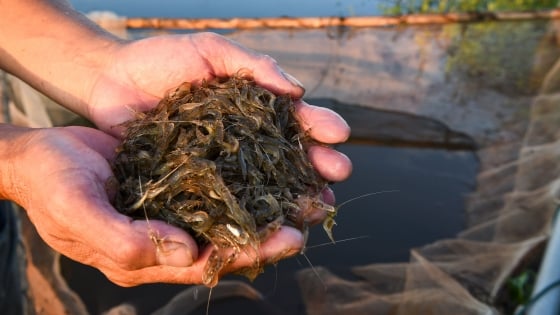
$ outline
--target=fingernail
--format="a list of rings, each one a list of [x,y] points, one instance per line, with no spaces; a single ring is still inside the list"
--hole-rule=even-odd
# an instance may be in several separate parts
[[[282,70],[282,75],[293,85],[304,90],[305,92],[305,89],[302,83],[294,77],[291,75],[283,71]]]
[[[157,255],[158,264],[163,265],[175,267],[186,267],[191,266],[193,262],[193,258],[190,249],[186,244],[178,242],[168,241],[164,241],[158,245],[157,251],[156,255]]]
[[[292,257],[298,254],[302,251],[301,248],[294,248],[290,249],[286,249],[279,253],[270,257],[269,257],[265,260],[265,264],[275,264],[281,260],[291,257]]]
[[[335,205],[336,201],[334,192],[330,186],[326,186],[322,191],[320,195],[321,201],[327,204],[331,205]]]

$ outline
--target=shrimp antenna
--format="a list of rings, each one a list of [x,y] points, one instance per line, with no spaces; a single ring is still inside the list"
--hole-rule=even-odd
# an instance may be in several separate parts
[[[368,193],[352,198],[343,202],[337,206],[337,209],[339,209],[343,206],[350,202],[366,197],[374,195],[386,193],[390,193],[399,192],[399,190],[382,190],[384,191],[380,191]]]

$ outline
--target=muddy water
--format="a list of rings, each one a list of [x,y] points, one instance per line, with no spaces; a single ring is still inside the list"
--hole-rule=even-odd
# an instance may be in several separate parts
[[[337,110],[353,127],[353,140],[336,148],[349,156],[354,164],[354,173],[347,181],[333,185],[339,203],[355,197],[374,192],[378,194],[357,199],[346,204],[340,209],[333,235],[341,242],[331,245],[320,227],[313,227],[308,245],[307,256],[313,265],[326,267],[338,274],[348,278],[352,277],[349,267],[382,262],[408,261],[409,249],[445,238],[451,238],[464,228],[464,197],[474,189],[477,170],[477,159],[474,151],[452,146],[453,150],[438,142],[425,141],[435,139],[433,130],[443,130],[442,126],[429,121],[416,123],[417,130],[387,138],[387,125],[376,132],[386,119],[379,118],[388,113],[367,109],[351,108],[338,105]],[[63,259],[62,270],[71,287],[79,294],[92,314],[98,314],[125,301],[137,306],[139,314],[148,314],[163,305],[186,286],[157,284],[128,288],[121,288],[108,282],[97,270]],[[238,308],[246,314],[248,309],[258,313],[305,314],[294,273],[303,268],[309,268],[309,263],[302,255],[281,262],[275,267],[270,267],[251,284],[266,297],[264,304],[247,306],[248,300],[234,299],[212,303],[210,314],[231,314],[232,308]],[[405,125],[410,125],[410,116],[389,113],[391,124],[395,130],[407,130]],[[314,101],[332,107],[332,102]],[[200,307],[201,313],[206,305],[202,301]],[[422,138],[423,134],[430,137]]]

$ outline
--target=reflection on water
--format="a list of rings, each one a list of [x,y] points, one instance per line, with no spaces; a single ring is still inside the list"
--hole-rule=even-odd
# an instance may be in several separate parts
[[[321,227],[312,228],[307,256],[315,266],[325,266],[343,276],[350,277],[349,267],[379,262],[408,261],[409,249],[426,244],[439,239],[453,237],[464,228],[464,196],[473,190],[478,161],[472,151],[447,151],[443,149],[383,147],[348,143],[337,148],[348,155],[354,163],[354,172],[350,179],[333,187],[339,203],[364,194],[389,190],[398,190],[397,192],[383,193],[358,199],[349,203],[340,209],[334,233],[335,239],[342,240],[358,237],[358,239],[317,247],[313,245],[330,243]],[[76,264],[65,259],[62,264],[63,272],[70,285],[83,299],[93,315],[125,301],[138,305],[140,314],[147,314],[164,304],[175,294],[186,287],[177,285],[147,285],[134,288],[120,288],[109,283],[98,271]],[[276,267],[270,267],[254,281],[253,286],[263,294],[270,305],[289,314],[303,314],[303,306],[295,276],[297,270],[310,267],[304,257],[298,256],[281,262]],[[211,309],[211,314],[231,314],[232,306],[246,304],[242,299],[223,303],[224,313],[217,302]]]

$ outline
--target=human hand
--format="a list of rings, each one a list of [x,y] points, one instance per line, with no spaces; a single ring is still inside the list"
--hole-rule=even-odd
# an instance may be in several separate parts
[[[152,282],[201,283],[203,270],[212,248],[207,248],[197,261],[198,249],[194,240],[182,230],[159,221],[134,220],[115,211],[110,203],[106,184],[112,173],[107,161],[113,157],[118,140],[98,130],[80,127],[29,129],[2,125],[2,135],[9,135],[11,153],[2,157],[1,170],[4,175],[0,184],[3,198],[11,199],[23,207],[40,235],[52,248],[74,260],[97,268],[113,282],[123,286],[129,286]],[[301,241],[297,231],[287,228],[276,234],[262,246],[260,256],[272,258],[279,253],[291,254]],[[229,269],[251,264],[250,257],[244,256]],[[150,233],[157,233],[160,241],[157,248],[150,237]],[[278,240],[289,240],[286,244]]]
[[[304,129],[309,131],[311,136],[322,143],[336,143],[345,141],[349,134],[349,128],[342,118],[330,110],[309,105],[301,100],[304,90],[296,80],[282,71],[271,58],[248,50],[220,36],[209,33],[202,33],[192,35],[155,37],[133,42],[124,43],[115,49],[110,62],[102,69],[90,95],[88,113],[90,118],[102,129],[116,136],[120,134],[119,124],[133,117],[135,111],[144,111],[154,107],[161,98],[172,88],[185,81],[198,82],[204,79],[234,75],[240,68],[251,71],[256,82],[261,85],[278,94],[290,94],[296,101],[296,113]],[[346,156],[329,148],[317,146],[308,148],[308,152],[310,159],[320,174],[329,181],[339,181],[345,179],[351,171],[351,164]],[[149,273],[150,265],[143,265],[141,271],[133,277],[137,283],[158,281],[171,282],[199,282],[201,269],[210,253],[205,250],[197,261],[197,254],[194,247],[190,247],[194,264],[189,268],[180,268],[166,276],[161,272]],[[303,244],[301,233],[284,226],[278,233],[266,241],[261,247],[260,259],[266,260],[297,253]],[[190,238],[186,233],[164,229],[161,225],[149,227],[141,221],[134,224],[144,224],[145,234],[150,233],[149,229],[154,228],[160,238],[169,240],[180,234],[180,239]],[[305,211],[309,222],[316,223],[323,219],[326,214],[323,210]],[[252,261],[247,257],[238,260],[230,269],[251,265]],[[330,189],[324,189],[323,200],[327,203],[334,204],[334,196]],[[188,266],[179,264],[180,260],[173,262],[166,258],[167,262],[175,266]],[[170,252],[174,252],[175,246],[170,244]]]
[[[235,74],[239,69],[250,69],[256,82],[278,94],[288,93],[296,100],[302,97],[303,90],[290,76],[283,74],[271,58],[250,51],[222,37],[208,33],[179,36],[165,36],[130,42],[119,41],[101,30],[62,1],[13,1],[8,1],[11,9],[0,11],[0,37],[2,41],[0,52],[0,67],[17,76],[61,104],[93,121],[104,131],[117,137],[121,134],[117,125],[131,118],[134,111],[142,111],[152,108],[167,91],[185,81],[197,81]],[[0,155],[9,155],[8,159],[0,159],[0,196],[17,202],[25,208],[43,238],[55,249],[71,258],[99,269],[115,283],[128,286],[151,282],[200,283],[203,268],[210,253],[208,247],[199,254],[196,244],[187,233],[162,222],[134,220],[118,213],[110,204],[104,185],[111,172],[106,159],[111,157],[118,141],[107,134],[92,129],[72,128],[21,130],[0,134],[0,140],[17,143],[0,150]],[[349,134],[348,125],[335,113],[297,101],[296,110],[302,124],[319,142],[334,143],[345,141]],[[308,151],[311,161],[322,176],[331,182],[345,179],[351,171],[351,164],[345,156],[325,147],[310,147]],[[302,233],[287,227],[283,227],[260,247],[260,260],[266,260],[296,253],[303,244]],[[228,269],[251,265],[254,258],[244,256],[238,260]],[[157,250],[150,238],[152,232],[163,241],[163,250]],[[310,211],[308,220],[315,222],[324,217],[323,211]],[[324,202],[334,203],[334,195],[327,188],[323,193]],[[22,18],[33,15],[33,19]]]
[[[296,111],[304,129],[309,130],[312,137],[321,142],[329,144],[343,142],[348,138],[350,130],[347,124],[339,115],[328,109],[312,106],[300,100],[305,90],[296,79],[282,70],[271,57],[251,51],[221,36],[211,33],[197,33],[190,35],[158,36],[136,41],[122,43],[112,48],[110,61],[101,70],[89,94],[87,115],[99,128],[118,137],[121,131],[118,125],[134,116],[134,111],[145,111],[154,107],[169,90],[184,82],[199,82],[203,80],[234,75],[241,69],[249,70],[258,84],[277,94],[290,94],[296,102]],[[312,148],[309,153],[319,172],[329,181],[339,181],[345,179],[351,171],[351,164],[345,156],[325,148]]]

